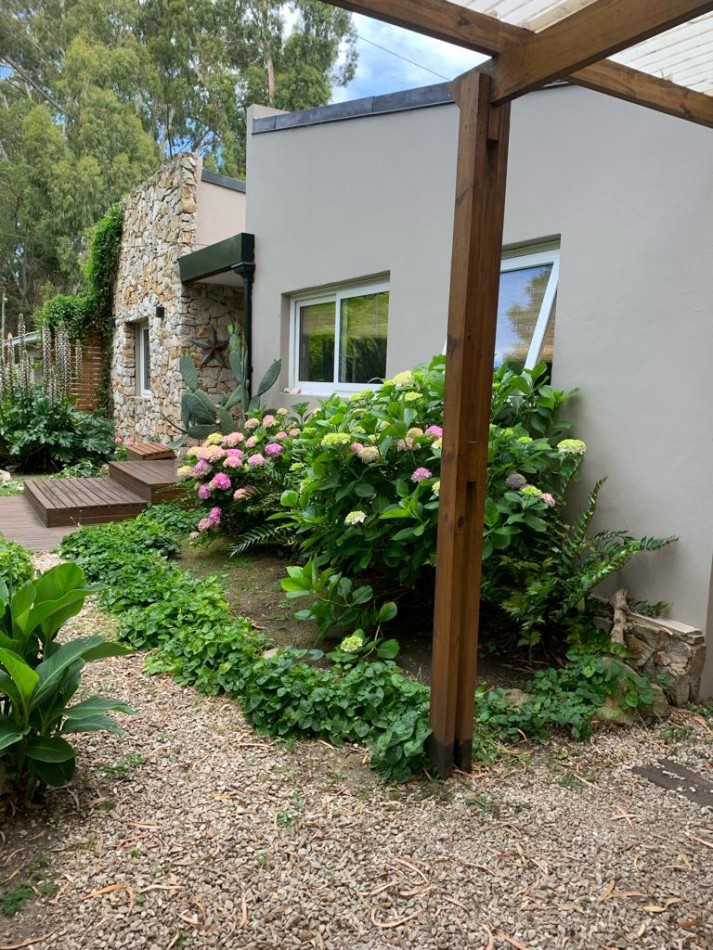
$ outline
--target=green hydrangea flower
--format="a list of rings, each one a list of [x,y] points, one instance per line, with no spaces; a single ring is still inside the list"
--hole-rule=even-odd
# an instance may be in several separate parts
[[[209,435],[206,440],[205,444],[210,445],[219,445],[222,443],[223,435],[218,432],[214,432]]]
[[[339,647],[342,652],[354,654],[359,652],[362,648],[364,644],[364,637],[358,634],[352,634],[342,640]]]
[[[586,446],[585,442],[579,439],[567,438],[558,443],[557,448],[560,452],[567,453],[584,454],[586,451]]]
[[[321,441],[321,445],[326,446],[338,446],[350,444],[352,440],[351,436],[347,433],[343,432],[335,432],[326,434]]]

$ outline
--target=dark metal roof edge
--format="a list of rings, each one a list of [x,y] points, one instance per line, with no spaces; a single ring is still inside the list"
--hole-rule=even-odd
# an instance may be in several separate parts
[[[323,124],[376,115],[383,115],[409,111],[454,103],[449,91],[450,83],[446,82],[384,95],[353,100],[295,112],[262,117],[253,119],[252,133],[257,134]],[[548,89],[570,84],[568,80],[558,80],[542,88]]]
[[[244,193],[246,192],[246,182],[228,176],[203,169],[201,173],[201,180],[213,184],[226,188]]]
[[[257,118],[253,119],[252,133],[256,134],[304,126],[316,125],[349,119],[407,111],[453,103],[448,83],[442,83],[395,93],[358,99],[295,112]]]

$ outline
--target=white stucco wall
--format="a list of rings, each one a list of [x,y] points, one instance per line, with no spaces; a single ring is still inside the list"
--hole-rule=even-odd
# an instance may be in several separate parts
[[[575,87],[561,87],[532,94],[514,104],[504,243],[534,242],[561,234],[561,264],[553,372],[556,385],[581,388],[581,396],[568,413],[590,448],[583,476],[587,486],[604,473],[610,476],[599,505],[599,524],[651,535],[680,535],[681,542],[665,551],[638,557],[619,579],[638,597],[671,601],[670,615],[713,632],[713,478],[713,131]],[[249,140],[247,230],[255,233],[257,266],[254,299],[254,363],[258,377],[280,348],[287,386],[289,296],[302,290],[389,273],[391,286],[387,373],[392,374],[441,351],[446,328],[458,113],[454,106],[437,107],[252,135]],[[713,693],[713,645],[703,688]]]

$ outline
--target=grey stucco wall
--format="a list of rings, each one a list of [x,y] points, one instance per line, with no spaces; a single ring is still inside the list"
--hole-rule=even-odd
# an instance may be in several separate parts
[[[619,578],[637,597],[670,600],[673,617],[713,632],[713,491],[713,132],[572,86],[533,93],[513,105],[504,243],[534,242],[560,234],[561,260],[553,380],[564,388],[579,386],[582,395],[570,411],[577,432],[589,445],[582,490],[603,474],[610,476],[599,506],[598,525],[625,528],[636,534],[680,535],[680,543],[662,552],[639,557]],[[389,272],[391,287],[387,372],[391,375],[442,350],[446,329],[458,111],[452,105],[254,135],[249,139],[247,229],[255,233],[257,267],[254,300],[255,374],[263,372],[280,346],[287,381],[289,295],[302,290]],[[713,693],[713,646],[709,648],[704,690]]]

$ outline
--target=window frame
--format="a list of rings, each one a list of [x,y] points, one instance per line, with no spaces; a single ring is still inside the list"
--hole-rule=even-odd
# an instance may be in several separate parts
[[[340,332],[341,300],[387,292],[390,300],[390,280],[386,278],[367,282],[335,285],[329,288],[293,295],[290,300],[289,380],[291,389],[297,389],[304,394],[322,396],[337,393],[349,393],[360,392],[368,388],[375,388],[381,383],[344,383],[339,381],[339,365],[341,350]],[[334,353],[333,380],[324,382],[301,379],[299,374],[300,358],[300,312],[302,307],[334,302]],[[388,351],[388,322],[387,324],[387,353]]]
[[[554,245],[549,247],[533,246],[530,250],[522,247],[503,254],[500,269],[500,275],[510,272],[550,264],[552,267],[537,319],[535,324],[533,335],[524,365],[525,369],[531,369],[539,363],[545,338],[553,313],[559,282],[560,260],[560,247]]]
[[[152,391],[150,387],[151,379],[150,356],[150,320],[138,320],[135,325],[135,340],[136,344],[135,351],[137,390],[138,395],[145,398],[152,396]],[[145,369],[148,368],[149,382],[149,388],[144,387]],[[144,333],[147,333],[147,339],[144,338]],[[147,346],[148,348],[148,362],[147,359]]]

